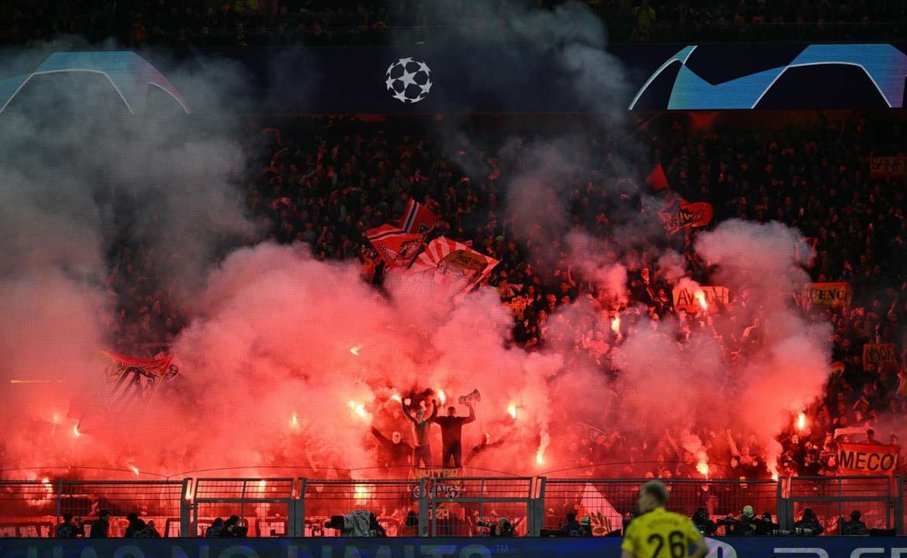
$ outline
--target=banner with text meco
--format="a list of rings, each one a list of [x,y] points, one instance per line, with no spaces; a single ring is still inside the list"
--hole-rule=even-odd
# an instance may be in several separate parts
[[[843,443],[839,445],[838,461],[842,474],[867,475],[892,475],[897,471],[900,450],[900,446],[877,444],[865,444]]]

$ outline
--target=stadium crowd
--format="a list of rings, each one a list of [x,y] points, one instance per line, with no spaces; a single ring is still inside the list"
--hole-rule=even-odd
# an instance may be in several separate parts
[[[907,231],[903,178],[874,178],[869,173],[867,156],[894,153],[903,139],[900,125],[863,118],[836,120],[820,119],[779,131],[746,132],[732,126],[696,131],[680,116],[645,135],[653,153],[663,164],[673,191],[690,200],[712,202],[716,221],[737,217],[759,221],[776,220],[795,227],[815,242],[816,260],[810,271],[813,281],[848,281],[854,286],[851,305],[838,308],[809,307],[811,319],[828,317],[834,325],[834,364],[825,395],[808,408],[809,428],[799,431],[792,426],[780,436],[784,451],[778,467],[781,474],[832,474],[836,469],[835,430],[846,428],[851,441],[865,441],[866,429],[907,410],[905,369],[889,363],[865,370],[862,346],[867,343],[896,343],[898,362],[904,363],[902,331],[907,319]],[[544,349],[558,329],[559,309],[584,297],[604,312],[615,302],[589,282],[578,279],[564,256],[555,265],[538,259],[532,243],[517,241],[504,210],[509,168],[493,155],[505,138],[493,130],[481,141],[441,145],[424,126],[407,122],[368,123],[339,119],[301,119],[273,127],[250,126],[250,144],[262,146],[258,168],[245,184],[249,210],[263,220],[270,241],[307,243],[318,259],[361,261],[364,277],[380,288],[383,268],[364,235],[366,229],[397,220],[411,198],[426,204],[439,216],[432,234],[449,236],[501,261],[490,280],[514,315],[513,343],[530,350]],[[643,314],[659,321],[671,316],[680,321],[681,336],[702,328],[722,337],[708,319],[674,309],[671,279],[659,271],[656,252],[637,247],[619,255],[629,268],[628,302],[622,306],[620,329],[580,320],[568,343],[567,365],[592,364],[613,379],[620,377],[614,351]],[[586,474],[600,476],[698,477],[696,458],[684,448],[681,431],[647,441],[600,425],[572,425],[560,438]],[[168,344],[184,321],[165,290],[155,282],[151,251],[123,243],[111,252],[111,288],[120,294],[118,321],[113,326],[126,351],[141,352],[138,342]],[[616,137],[597,145],[601,158],[572,178],[571,214],[574,226],[585,229],[609,246],[621,203],[628,212],[637,212],[652,194],[644,183],[652,162],[629,167],[613,163],[623,147]],[[718,478],[768,478],[765,454],[754,439],[733,438],[728,431],[696,432],[711,460],[709,475]],[[721,339],[731,368],[759,344],[764,324],[760,319]],[[708,285],[708,273],[691,248],[691,234],[679,233],[646,242],[666,242],[684,256],[693,278]],[[629,459],[618,464],[608,460],[618,446]],[[870,441],[898,443],[886,430]]]
[[[152,46],[185,47],[267,47],[378,44],[432,40],[438,29],[459,21],[480,24],[482,19],[504,14],[503,1],[484,2],[413,0],[400,0],[379,3],[348,0],[197,0],[185,3],[172,0],[86,1],[14,0],[0,4],[0,44],[18,44],[46,40],[61,34],[74,34],[96,43],[112,36],[130,47]],[[586,0],[586,4],[604,20],[612,41],[741,41],[786,40],[880,41],[902,38],[907,16],[904,2],[881,0],[812,1],[712,0],[703,2],[651,0]],[[564,0],[533,0],[542,7],[554,7]]]

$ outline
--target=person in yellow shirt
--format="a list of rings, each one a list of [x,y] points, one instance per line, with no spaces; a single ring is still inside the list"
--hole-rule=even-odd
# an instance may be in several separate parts
[[[622,551],[622,558],[704,558],[708,552],[708,548],[700,532],[686,516],[664,510],[668,497],[668,491],[664,484],[658,481],[649,481],[640,488],[639,509],[642,515],[634,519],[626,529],[621,547]]]

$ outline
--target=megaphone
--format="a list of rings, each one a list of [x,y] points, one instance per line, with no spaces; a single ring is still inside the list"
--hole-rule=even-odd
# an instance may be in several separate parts
[[[466,395],[458,397],[458,402],[462,405],[481,402],[481,397],[480,393],[478,389],[475,389],[470,393]]]

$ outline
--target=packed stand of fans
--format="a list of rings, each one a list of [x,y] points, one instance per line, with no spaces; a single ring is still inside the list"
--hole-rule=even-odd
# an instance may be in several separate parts
[[[152,46],[234,48],[404,43],[430,41],[439,29],[454,22],[469,22],[469,29],[492,17],[505,17],[504,2],[476,2],[448,0],[389,0],[381,3],[350,0],[200,0],[177,2],[173,0],[87,1],[14,0],[0,5],[0,44],[17,44],[47,40],[62,34],[78,35],[96,43],[112,36],[130,47]],[[586,0],[586,4],[604,20],[612,41],[750,41],[773,40],[832,41],[881,41],[902,38],[907,20],[907,6],[902,2],[879,0],[853,0],[839,1],[787,0],[780,2],[757,0],[692,2],[655,0]],[[537,0],[536,5],[553,8],[564,0]]]
[[[791,430],[782,434],[781,474],[834,474],[836,429],[871,426],[881,414],[907,411],[906,399],[898,394],[905,373],[895,366],[863,370],[862,344],[893,341],[902,350],[900,331],[907,318],[907,287],[903,179],[870,179],[865,156],[899,143],[900,128],[858,119],[844,123],[822,122],[780,133],[720,131],[692,132],[677,122],[654,135],[654,151],[664,163],[674,189],[689,200],[708,200],[715,205],[716,221],[736,217],[759,221],[777,220],[797,228],[816,241],[817,256],[811,273],[815,281],[850,281],[855,288],[852,306],[835,311],[810,308],[814,320],[829,317],[835,325],[834,368],[825,396],[807,410],[811,427],[804,431]],[[433,234],[454,238],[500,260],[491,281],[514,315],[513,342],[529,350],[542,349],[556,330],[557,310],[583,296],[606,310],[612,302],[589,283],[578,280],[564,257],[558,265],[533,260],[533,241],[517,242],[505,221],[503,187],[510,171],[492,155],[498,146],[465,142],[447,151],[411,126],[342,123],[316,130],[310,124],[262,129],[259,136],[271,144],[260,173],[246,188],[250,208],[267,219],[273,241],[308,243],[318,259],[360,260],[367,280],[381,286],[382,268],[364,235],[365,230],[399,218],[411,197],[429,206],[439,215]],[[679,321],[681,335],[712,326],[708,320],[674,311],[669,281],[657,274],[654,256],[641,247],[621,259],[631,261],[627,303],[620,328],[578,328],[567,363],[592,362],[613,379],[619,374],[610,357],[642,314],[659,321],[672,316]],[[656,440],[633,439],[616,430],[591,433],[578,428],[561,438],[588,474],[598,476],[698,477],[696,459],[683,450],[679,431]],[[620,151],[619,140],[602,140],[600,166],[576,177],[571,202],[574,223],[609,243],[609,207],[642,203],[639,192],[647,168],[621,169],[609,161]],[[753,439],[733,439],[729,432],[698,432],[712,461],[710,475],[721,478],[768,478],[764,452]],[[762,323],[758,318],[736,337],[722,339],[732,363],[760,342]],[[691,241],[678,234],[674,247],[685,256],[693,278],[707,284],[707,273],[691,249]],[[628,458],[623,464],[605,463],[618,447]],[[865,441],[865,434],[850,432],[851,441]]]
[[[816,259],[810,272],[814,281],[849,281],[855,289],[851,306],[833,310],[810,309],[814,318],[829,317],[834,325],[834,366],[824,397],[807,409],[810,429],[784,432],[780,473],[831,474],[837,469],[834,432],[849,432],[852,441],[865,441],[865,430],[883,417],[907,411],[904,369],[889,365],[864,371],[862,353],[864,343],[896,343],[899,363],[904,361],[901,331],[907,320],[907,231],[903,179],[870,178],[867,156],[892,154],[903,141],[900,125],[855,119],[796,126],[784,132],[690,131],[678,120],[651,132],[651,150],[664,164],[673,191],[692,201],[707,200],[715,206],[715,221],[736,217],[759,221],[777,220],[797,228],[808,238],[815,239]],[[512,170],[497,159],[504,137],[495,124],[475,135],[487,139],[444,148],[412,121],[381,124],[305,119],[275,127],[250,126],[250,145],[256,145],[261,157],[245,189],[250,212],[264,220],[263,229],[273,242],[308,244],[318,259],[360,261],[366,279],[381,288],[383,269],[363,233],[368,229],[398,219],[412,198],[426,204],[439,216],[432,234],[448,236],[500,260],[491,281],[514,316],[513,342],[529,350],[542,350],[559,328],[557,310],[584,297],[600,309],[613,309],[614,302],[588,282],[578,280],[565,258],[554,262],[533,259],[537,241],[518,242],[506,221],[504,187]],[[156,280],[153,263],[162,261],[152,248],[118,241],[110,250],[109,289],[118,302],[111,330],[120,351],[150,356],[165,347],[185,324],[176,301]],[[588,319],[574,332],[566,365],[591,364],[613,379],[620,376],[611,356],[643,314],[654,320],[677,318],[681,337],[711,326],[710,321],[674,310],[671,283],[657,272],[656,251],[646,251],[644,243],[666,241],[647,239],[620,260],[629,262],[628,303],[622,308],[620,328],[603,327]],[[682,449],[679,431],[656,440],[640,440],[617,431],[576,429],[562,434],[559,445],[567,447],[588,474],[598,476],[697,477],[696,460]],[[632,169],[614,162],[623,159],[621,138],[599,138],[594,149],[602,158],[574,178],[570,203],[574,225],[590,231],[608,248],[613,239],[615,206],[639,211],[649,162]],[[754,439],[734,439],[726,432],[697,432],[710,457],[712,477],[768,477],[765,455]],[[732,363],[759,344],[764,322],[758,318],[735,337],[721,339]],[[707,272],[692,250],[691,237],[679,234],[666,240],[685,257],[691,278],[708,285]],[[870,441],[898,443],[886,430]],[[607,463],[618,447],[627,462]]]

